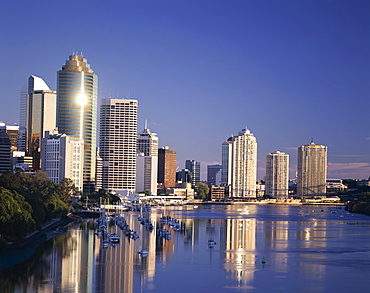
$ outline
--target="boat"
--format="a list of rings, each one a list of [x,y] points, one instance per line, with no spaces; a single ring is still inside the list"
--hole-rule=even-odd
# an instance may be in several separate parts
[[[144,249],[143,249],[137,253],[139,254],[139,255],[143,257],[149,256],[148,255],[148,250]]]
[[[210,238],[208,241],[208,247],[211,248],[215,248],[213,247],[217,244],[216,243],[213,238]]]
[[[114,233],[110,235],[109,234],[109,239],[110,243],[115,244],[119,244],[120,242],[120,236],[118,234]]]
[[[108,240],[104,240],[103,243],[103,248],[108,248],[109,244]]]

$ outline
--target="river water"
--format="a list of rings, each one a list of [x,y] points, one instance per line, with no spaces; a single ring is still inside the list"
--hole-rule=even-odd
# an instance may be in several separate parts
[[[370,216],[348,213],[343,208],[322,206],[250,205],[201,205],[196,209],[192,206],[155,208],[149,213],[142,214],[154,225],[154,230],[150,231],[138,221],[139,212],[127,212],[122,214],[130,228],[140,236],[137,240],[128,239],[118,227],[110,224],[109,229],[112,234],[116,229],[121,238],[120,245],[104,248],[102,239],[95,235],[96,220],[90,219],[71,223],[66,233],[39,246],[31,258],[10,268],[0,270],[0,293],[92,292],[108,293],[131,292],[293,292],[370,292]],[[159,221],[163,214],[177,220],[181,227],[179,231]],[[166,228],[172,235],[166,239],[155,232],[160,228]],[[145,257],[137,253],[143,249],[149,250]],[[212,249],[207,242],[212,238],[216,243]]]

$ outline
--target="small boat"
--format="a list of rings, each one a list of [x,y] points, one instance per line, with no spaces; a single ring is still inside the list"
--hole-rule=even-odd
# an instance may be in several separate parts
[[[139,254],[139,255],[143,257],[149,256],[148,255],[148,250],[144,249],[143,249],[137,253]]]
[[[211,248],[215,248],[213,247],[217,244],[216,243],[213,238],[210,238],[208,241],[208,247]]]
[[[114,244],[118,244],[120,241],[120,236],[115,233],[111,234],[109,237],[109,241]]]

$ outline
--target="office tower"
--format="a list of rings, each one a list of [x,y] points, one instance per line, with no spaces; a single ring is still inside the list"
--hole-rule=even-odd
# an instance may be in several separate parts
[[[182,186],[187,186],[189,183],[190,187],[193,181],[193,179],[192,172],[190,170],[186,169],[182,169],[181,171],[177,171],[176,174],[176,181],[182,183]]]
[[[222,144],[222,184],[226,186],[230,197],[256,197],[257,158],[257,142],[255,137],[248,129],[244,129],[239,132],[238,136],[232,136],[227,141]]]
[[[19,136],[24,137],[24,140],[17,150],[27,152],[27,142],[26,137],[27,125],[29,122],[29,114],[32,108],[32,104],[31,104],[29,95],[33,94],[36,91],[42,91],[51,92],[50,88],[42,78],[33,75],[28,78],[28,82],[24,85],[21,91],[20,108],[20,125],[23,129],[19,130],[24,132]],[[53,130],[55,128],[55,124],[54,126]]]
[[[157,180],[158,160],[158,156],[145,156],[143,152],[137,155],[136,170],[136,191],[139,192],[143,192],[143,191],[147,192],[151,195],[157,194]]]
[[[11,170],[11,161],[12,153],[11,148],[12,146],[11,141],[9,135],[5,130],[4,128],[0,128],[0,174],[4,174],[5,173],[9,170]]]
[[[18,146],[19,130],[20,127],[17,125],[6,125],[5,123],[1,122],[0,123],[0,131],[3,132],[7,133],[9,137],[11,145],[11,152],[14,152],[18,150]]]
[[[266,155],[266,166],[265,189],[265,195],[270,196],[274,198],[284,198],[288,197],[288,193],[289,185],[288,187],[289,177],[289,155],[278,151],[274,153],[270,153]]]
[[[33,167],[37,169],[41,168],[40,156],[41,140],[44,136],[45,131],[51,131],[55,129],[56,125],[56,92],[50,90],[50,89],[42,78],[33,75],[29,77],[27,91],[23,90],[21,96],[21,105],[20,118],[21,126],[24,126],[25,132],[25,145],[19,149],[24,149],[26,155],[33,157]]]
[[[84,192],[93,192],[95,182],[96,160],[96,139],[97,117],[97,93],[98,77],[90,67],[86,60],[83,56],[71,54],[62,69],[58,71],[57,84],[57,117],[56,122],[59,132],[84,140],[84,157],[83,178]]]
[[[195,183],[200,182],[200,162],[197,162],[193,160],[186,160],[185,164],[185,168],[187,169],[191,172],[192,178],[192,184],[195,185]]]
[[[324,195],[326,192],[326,185],[327,163],[327,146],[317,145],[313,142],[308,145],[303,145],[298,148],[298,161],[297,184],[297,195],[303,197],[307,196]]]
[[[222,159],[221,180],[221,184],[226,187],[226,191],[230,194],[230,189],[232,178],[232,150],[232,146],[233,136],[232,136],[228,138],[228,140],[222,143]]]
[[[137,130],[138,108],[138,101],[130,99],[102,99],[100,111],[100,155],[103,161],[103,167],[102,182],[103,188],[109,191],[125,190],[134,191],[136,187],[136,166],[137,144]]]
[[[138,155],[137,159],[136,188],[137,191],[144,191],[148,192],[153,195],[157,194],[158,166],[158,138],[156,133],[152,133],[147,127],[147,123],[145,121],[145,126],[143,131],[138,134],[137,141],[137,149]]]
[[[158,156],[158,138],[156,133],[152,133],[147,127],[147,125],[146,124],[144,130],[140,133],[138,135],[138,139],[137,137],[138,143],[137,147],[138,149],[138,153],[143,153],[145,157],[146,156]]]
[[[172,150],[170,150],[169,146],[164,146],[163,148],[159,148],[158,151],[158,183],[162,184],[162,188],[165,189],[173,187],[177,186],[176,185],[176,152]]]
[[[209,186],[216,185],[220,185],[221,181],[221,173],[222,165],[217,164],[215,165],[207,165],[207,185]]]
[[[69,178],[78,190],[82,190],[83,183],[82,179],[83,167],[83,142],[81,139],[55,132],[52,134],[46,132],[45,136],[42,140],[41,154],[42,162],[42,171],[47,173],[49,175],[49,179],[56,183],[60,184],[64,178]]]

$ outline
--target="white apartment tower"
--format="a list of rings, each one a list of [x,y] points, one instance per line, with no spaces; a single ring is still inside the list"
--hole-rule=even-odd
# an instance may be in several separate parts
[[[278,151],[274,153],[270,153],[266,155],[266,167],[265,190],[265,194],[274,198],[284,198],[288,197],[289,170],[289,155]]]
[[[100,110],[100,155],[103,164],[102,177],[102,187],[109,191],[123,190],[134,191],[136,186],[136,166],[137,144],[137,130],[138,108],[138,101],[130,99],[102,99]]]
[[[257,142],[255,137],[248,129],[244,129],[239,132],[238,136],[232,136],[227,141],[222,144],[222,184],[227,186],[230,197],[256,197],[257,160]]]
[[[46,132],[46,137],[42,139],[41,157],[43,162],[42,167],[42,171],[46,172],[49,176],[49,179],[56,183],[60,184],[64,178],[70,178],[78,190],[82,190],[83,184],[83,141],[77,138],[63,134],[50,134]]]
[[[305,197],[305,196],[326,195],[326,186],[327,164],[327,146],[317,145],[313,142],[308,145],[303,145],[298,148],[298,161],[297,184],[297,192],[298,196]]]

